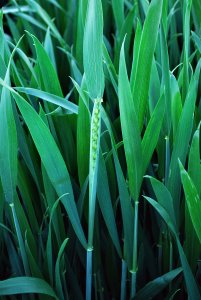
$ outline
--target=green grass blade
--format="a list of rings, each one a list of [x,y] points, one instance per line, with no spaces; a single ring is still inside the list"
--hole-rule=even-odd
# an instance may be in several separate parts
[[[2,88],[0,107],[0,117],[1,121],[0,128],[0,138],[3,142],[0,146],[0,170],[1,180],[6,200],[10,203],[13,203],[15,198],[17,179],[17,134],[12,105],[12,99],[9,90],[5,87]],[[19,44],[21,40],[20,39],[13,51],[11,55],[5,76],[4,82],[9,85],[10,83],[10,67],[12,59]]]
[[[82,96],[80,94],[79,99],[78,117],[77,122],[77,155],[78,173],[80,185],[83,186],[84,183],[89,173],[89,155],[88,155],[90,147],[90,113],[88,107],[89,106],[86,107],[86,103],[88,106],[89,101],[88,96],[82,95],[86,98],[84,103]],[[83,82],[83,89],[85,85]]]
[[[117,95],[118,93],[118,89],[117,85],[118,77],[114,66],[109,54],[108,49],[107,49],[105,44],[103,44],[103,54],[104,62],[106,65],[111,81],[113,86],[116,93]]]
[[[104,80],[102,60],[103,31],[103,22],[102,7],[101,0],[89,0],[88,3],[84,35],[83,52],[84,68],[86,79],[87,88],[90,96],[93,99],[98,98],[102,98],[104,89]]]
[[[55,70],[57,70],[57,66],[55,56],[53,45],[51,37],[49,27],[46,33],[44,44],[44,48],[48,55],[52,63]]]
[[[12,278],[2,281],[0,281],[0,294],[1,296],[6,295],[25,294],[30,293],[42,294],[47,295],[54,298],[58,300],[57,296],[53,290],[46,281],[43,280],[38,278],[24,277],[15,277],[17,278]]]
[[[142,30],[142,26],[139,20],[137,22],[137,26],[135,34],[134,44],[133,49],[133,59],[131,73],[130,79],[130,83],[131,87],[132,95],[134,94],[134,85],[136,80],[137,70],[137,65],[139,53],[140,45]]]
[[[137,57],[137,62],[134,63],[137,65],[136,70],[135,82],[133,86],[133,97],[137,111],[136,112],[138,116],[139,122],[139,128],[142,129],[144,117],[146,111],[149,88],[151,69],[158,33],[158,29],[160,21],[162,11],[162,7],[163,1],[159,0],[153,0],[150,5],[148,11],[143,28],[140,43],[139,53]]]
[[[37,57],[40,70],[42,77],[42,78],[46,92],[62,97],[63,96],[61,88],[57,74],[55,69],[47,53],[42,45],[39,41],[35,36],[31,34],[30,36],[31,36],[34,42],[36,49]]]
[[[0,166],[1,172],[0,170],[2,184],[6,200],[10,203],[13,203],[16,191],[17,175],[17,135],[14,117],[12,107],[12,102],[10,92],[4,87],[2,91],[1,97],[0,110],[0,117],[1,121],[0,126],[0,140],[4,142],[0,146]]]
[[[76,27],[75,44],[75,57],[77,61],[80,66],[80,68],[83,64],[83,42],[84,28],[84,24],[82,16],[82,8],[83,2],[86,2],[87,4],[87,1],[81,1],[83,0],[79,1],[77,12],[77,22]]]
[[[134,299],[144,300],[145,299],[152,299],[158,295],[164,288],[182,272],[182,268],[178,268],[176,269],[171,271],[159,277],[148,283],[137,293],[135,298]]]
[[[175,141],[176,135],[177,130],[182,110],[182,103],[181,96],[178,83],[174,75],[172,73],[170,80],[171,91],[172,97],[171,95],[172,100],[171,105],[172,126],[173,132],[173,141]]]
[[[171,97],[170,80],[169,63],[168,52],[168,48],[165,34],[163,25],[162,27],[161,25],[160,33],[161,51],[162,75],[162,89],[164,85],[165,95],[164,94],[165,98],[165,128],[164,130],[166,135],[169,136],[171,128],[171,102],[172,104]]]
[[[137,201],[139,196],[139,192],[142,180],[142,157],[141,140],[140,133],[138,125],[137,117],[134,105],[132,98],[131,90],[128,78],[125,59],[124,50],[124,44],[123,42],[120,55],[119,74],[119,78],[118,91],[119,99],[120,117],[125,152],[128,170],[129,186],[131,194],[134,200]]]
[[[16,90],[19,92],[25,93],[25,94],[33,96],[43,100],[61,107],[62,108],[68,111],[70,112],[68,113],[73,113],[78,114],[78,109],[77,105],[73,103],[68,100],[66,100],[63,98],[53,94],[42,91],[38,89],[22,87],[15,87],[15,91]]]
[[[154,151],[157,144],[162,124],[165,110],[165,102],[164,95],[162,95],[157,104],[154,110],[146,129],[142,140],[142,174],[144,175],[149,164]]]
[[[176,229],[176,220],[173,203],[173,200],[170,193],[164,184],[158,180],[152,177],[147,176],[150,180],[155,194],[158,201],[166,210],[170,216],[175,227]]]
[[[62,202],[69,216],[69,218],[80,241],[85,248],[86,246],[86,241],[80,222],[78,215],[77,209],[74,201],[74,197],[71,183],[69,175],[66,166],[59,150],[49,130],[45,124],[39,116],[35,111],[20,95],[13,91],[13,95],[17,104],[28,127],[45,168],[48,175],[58,195],[61,196],[67,192],[70,194],[62,198]],[[47,152],[46,145],[48,145],[48,150]]]

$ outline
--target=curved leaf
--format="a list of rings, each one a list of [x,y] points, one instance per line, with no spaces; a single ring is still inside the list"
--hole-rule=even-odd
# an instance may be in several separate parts
[[[154,297],[158,295],[169,283],[182,272],[182,268],[178,268],[176,269],[171,271],[161,276],[146,284],[136,295],[134,299],[140,300],[149,299],[154,299]]]
[[[43,280],[38,278],[24,277],[18,277],[14,278],[11,278],[6,280],[0,281],[0,294],[1,296],[8,295],[33,293],[40,294],[44,294],[53,297],[53,298],[58,300],[58,299],[53,289],[50,287],[48,283]]]

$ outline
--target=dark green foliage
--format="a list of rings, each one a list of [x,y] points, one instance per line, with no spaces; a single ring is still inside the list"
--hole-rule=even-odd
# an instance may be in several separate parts
[[[62,300],[75,299],[143,299],[201,299],[200,287],[201,279],[201,173],[200,154],[201,88],[200,84],[201,52],[201,5],[199,0],[137,0],[46,0],[10,0],[0,11],[0,299]]]

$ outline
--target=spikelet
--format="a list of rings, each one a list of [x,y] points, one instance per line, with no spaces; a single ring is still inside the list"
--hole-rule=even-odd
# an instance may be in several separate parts
[[[90,159],[93,172],[95,167],[97,158],[99,151],[98,151],[100,135],[100,124],[101,108],[101,104],[103,101],[102,99],[98,98],[96,100],[95,98],[94,105],[92,114],[91,127],[91,140],[90,155]]]

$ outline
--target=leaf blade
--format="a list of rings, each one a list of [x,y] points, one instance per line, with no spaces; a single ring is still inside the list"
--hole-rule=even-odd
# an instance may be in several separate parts
[[[142,179],[142,172],[141,168],[142,164],[142,157],[141,140],[136,113],[132,97],[130,85],[128,78],[126,67],[125,57],[124,50],[124,42],[121,47],[119,70],[119,77],[118,94],[119,98],[120,118],[121,123],[124,146],[127,164],[128,169],[129,185],[132,197],[137,201],[138,199],[140,187]]]
[[[83,55],[84,69],[86,78],[86,82],[89,94],[92,99],[98,98],[102,98],[103,94],[104,86],[104,80],[102,60],[103,31],[103,22],[102,7],[101,0],[89,0],[88,5],[85,28],[84,35],[83,51]]]

